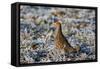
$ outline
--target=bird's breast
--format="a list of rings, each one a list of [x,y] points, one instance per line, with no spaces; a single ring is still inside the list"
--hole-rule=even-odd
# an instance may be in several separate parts
[[[64,42],[62,38],[60,37],[62,36],[56,36],[55,39],[55,44],[57,49],[64,49]]]

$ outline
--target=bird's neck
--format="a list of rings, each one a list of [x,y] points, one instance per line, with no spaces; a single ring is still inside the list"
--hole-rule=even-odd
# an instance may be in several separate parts
[[[62,29],[61,24],[60,26],[56,28],[55,35],[55,37],[57,37],[61,35],[62,35]]]

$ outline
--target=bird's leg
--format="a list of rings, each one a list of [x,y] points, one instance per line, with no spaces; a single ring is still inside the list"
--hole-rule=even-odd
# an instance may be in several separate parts
[[[66,58],[70,57],[69,56],[69,53],[67,53],[69,52],[65,53]]]
[[[66,54],[65,52],[65,58],[64,56],[66,62],[67,60],[68,62],[69,55],[68,51]]]

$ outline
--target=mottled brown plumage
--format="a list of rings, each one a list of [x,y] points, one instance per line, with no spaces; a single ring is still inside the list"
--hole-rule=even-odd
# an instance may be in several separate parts
[[[68,41],[64,36],[62,32],[61,23],[60,22],[56,22],[53,24],[56,29],[55,32],[55,38],[54,36],[55,45],[57,49],[62,50],[65,52],[71,53],[69,52],[75,52],[79,50],[79,48],[74,48],[70,45]]]

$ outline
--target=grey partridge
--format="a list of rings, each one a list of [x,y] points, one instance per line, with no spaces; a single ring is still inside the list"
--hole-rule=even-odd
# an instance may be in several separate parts
[[[54,36],[55,34],[54,41],[55,45],[57,49],[62,50],[65,52],[70,53],[71,52],[75,52],[79,51],[80,48],[79,47],[75,48],[74,48],[70,45],[68,41],[64,36],[62,32],[61,22],[58,21],[53,23],[53,27],[55,28],[55,32]]]

